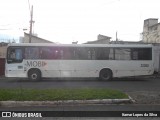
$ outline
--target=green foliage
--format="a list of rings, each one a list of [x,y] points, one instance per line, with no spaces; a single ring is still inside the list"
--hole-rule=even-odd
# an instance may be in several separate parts
[[[120,99],[127,98],[129,97],[125,94],[121,92],[116,90],[104,89],[96,89],[84,88],[82,89],[45,89],[41,90],[37,89],[0,89],[0,101],[7,101],[11,100],[20,101],[46,101],[63,100],[83,100],[100,99]]]

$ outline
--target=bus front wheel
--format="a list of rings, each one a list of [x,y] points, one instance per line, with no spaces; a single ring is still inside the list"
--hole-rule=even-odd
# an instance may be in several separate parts
[[[103,80],[107,81],[112,80],[112,71],[109,69],[102,69],[100,72],[99,78],[101,79],[99,80]]]
[[[34,81],[42,80],[41,79],[41,73],[39,69],[31,69],[30,71],[29,69],[28,76],[29,80]]]

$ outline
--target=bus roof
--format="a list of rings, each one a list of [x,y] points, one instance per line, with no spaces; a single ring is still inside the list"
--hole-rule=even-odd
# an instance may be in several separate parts
[[[141,48],[145,47],[143,48],[148,47],[146,48],[151,47],[152,47],[152,44],[61,44],[47,43],[11,43],[7,45],[10,46],[52,46],[67,47],[128,47],[126,48],[130,47],[128,48],[132,47],[133,49],[133,47],[137,48],[141,47]]]

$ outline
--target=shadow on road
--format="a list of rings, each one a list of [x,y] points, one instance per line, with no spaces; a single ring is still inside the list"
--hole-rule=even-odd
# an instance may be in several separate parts
[[[150,79],[146,78],[141,78],[143,77],[140,78],[136,77],[138,78],[134,77],[127,77],[123,78],[115,78],[111,81],[117,81],[115,82],[120,81],[120,82],[125,81],[133,81],[131,82],[136,81],[148,81]]]
[[[136,81],[134,82],[143,81],[148,81],[151,79],[144,77],[145,78],[141,77],[140,78],[138,77],[124,77],[126,78],[122,77],[124,78],[113,78],[112,80],[108,81],[102,81],[97,78],[43,78],[42,80],[36,81],[32,81],[25,78],[3,78],[3,81],[7,80],[5,81],[10,82],[26,82],[28,83],[35,82],[39,83],[38,82],[42,83],[45,82],[132,82]]]

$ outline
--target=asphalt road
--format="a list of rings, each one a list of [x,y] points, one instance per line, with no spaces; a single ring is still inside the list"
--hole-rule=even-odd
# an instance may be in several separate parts
[[[99,81],[94,78],[86,79],[68,79],[64,80],[63,78],[59,79],[45,79],[41,81],[37,82],[30,81],[26,79],[12,79],[0,78],[0,88],[31,88],[40,89],[59,88],[108,88],[120,90],[126,92],[146,91],[160,91],[160,78],[152,78],[154,77],[146,78],[148,77],[144,78],[143,77],[139,78],[124,78],[118,79],[118,78],[111,81]]]
[[[0,111],[29,111],[45,111],[43,110],[48,111],[160,111],[160,105],[144,105],[130,104],[122,105],[124,104],[118,105],[111,105],[97,104],[99,105],[95,104],[97,105],[63,105],[47,106],[30,106],[26,107],[28,106],[22,107],[0,107]]]

